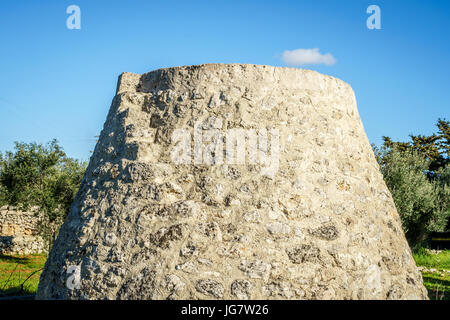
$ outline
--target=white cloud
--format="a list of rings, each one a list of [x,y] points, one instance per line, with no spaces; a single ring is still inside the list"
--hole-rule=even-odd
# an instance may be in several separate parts
[[[284,63],[290,66],[298,66],[312,64],[324,64],[329,66],[334,64],[338,61],[333,57],[333,55],[329,53],[325,54],[321,54],[318,48],[314,48],[312,49],[305,49],[287,50],[283,52],[282,59]]]

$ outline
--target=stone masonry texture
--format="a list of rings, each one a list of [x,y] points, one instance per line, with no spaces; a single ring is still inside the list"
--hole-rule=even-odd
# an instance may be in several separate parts
[[[384,182],[359,116],[352,88],[341,80],[309,70],[240,64],[208,64],[204,65],[161,69],[141,75],[124,72],[120,77],[116,94],[77,196],[53,246],[39,283],[37,299],[427,299],[427,294],[401,227],[401,223],[391,196]]]
[[[43,218],[39,212],[37,207],[32,208],[28,211],[24,211],[18,208],[11,206],[2,206],[0,209],[0,254],[23,254],[43,253],[47,252],[48,246],[42,237],[39,233],[39,225]]]

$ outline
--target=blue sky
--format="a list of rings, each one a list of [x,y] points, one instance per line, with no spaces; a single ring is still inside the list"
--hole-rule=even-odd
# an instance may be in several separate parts
[[[356,94],[360,114],[370,141],[380,145],[383,134],[398,140],[407,140],[409,134],[429,134],[434,132],[437,118],[450,118],[450,1],[401,1],[317,0],[299,1],[213,1],[124,1],[76,0],[34,1],[0,1],[0,151],[12,150],[14,141],[45,142],[57,137],[69,156],[87,160],[95,145],[95,137],[102,129],[114,93],[118,75],[124,71],[142,73],[164,67],[220,62],[225,63],[248,63],[285,66],[282,57],[284,50],[319,48],[321,53],[330,53],[338,61],[333,65],[312,65],[304,67],[337,77],[351,84]],[[66,26],[66,8],[73,3],[81,8],[81,30],[69,30]],[[369,30],[366,26],[366,8],[373,3],[381,8],[381,30]]]

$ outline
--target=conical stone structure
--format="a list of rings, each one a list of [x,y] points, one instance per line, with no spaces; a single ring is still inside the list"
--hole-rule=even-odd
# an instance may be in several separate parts
[[[354,94],[350,86],[342,81],[313,71],[265,66],[232,64],[210,64],[206,65],[162,69],[141,75],[122,73],[106,122],[71,210],[51,251],[39,284],[37,299],[426,299],[427,295],[406,240],[391,196],[382,178],[358,113]]]

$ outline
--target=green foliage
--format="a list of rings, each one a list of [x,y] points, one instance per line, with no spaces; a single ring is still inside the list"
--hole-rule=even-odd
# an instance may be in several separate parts
[[[417,135],[410,135],[411,141],[409,142],[394,142],[388,137],[383,137],[384,141],[384,147],[389,149],[394,148],[400,151],[414,151],[422,155],[426,159],[427,165],[427,169],[431,175],[436,171],[443,169],[450,164],[450,122],[443,119],[438,119],[437,124],[438,132],[429,136]]]
[[[437,192],[438,204],[442,212],[446,212],[447,217],[449,217],[447,221],[446,230],[450,230],[450,166],[448,163],[445,167],[438,170],[435,173],[433,180],[435,183]]]
[[[418,153],[413,151],[400,151],[396,149],[389,149],[383,148],[377,151],[381,171],[387,185],[390,190],[402,221],[404,231],[410,245],[414,247],[422,243],[430,232],[435,231],[442,231],[446,226],[449,213],[449,206],[441,202],[442,198],[448,190],[448,184],[441,184],[429,179],[425,173],[428,167],[426,159]]]
[[[436,254],[432,253],[425,248],[421,248],[416,251],[413,255],[415,261],[418,266],[423,266],[429,268],[434,268],[441,269],[450,270],[450,250],[443,250]]]
[[[56,140],[54,140],[45,145],[34,143],[15,142],[15,152],[7,152],[3,155],[0,155],[0,204],[5,204],[17,206],[26,210],[31,206],[38,206],[47,217],[49,222],[64,218],[70,207],[78,188],[86,168],[86,163],[74,159],[68,158]]]
[[[422,273],[424,284],[428,291],[430,300],[450,300],[450,273],[448,272],[450,269],[450,250],[445,250],[438,253],[433,253],[423,248],[419,248],[413,255],[415,261],[418,266],[422,266],[428,268],[428,270],[422,270]]]
[[[388,137],[384,137],[384,145],[380,148],[374,148],[375,154],[387,185],[391,192],[402,222],[407,239],[413,248],[422,244],[428,234],[433,231],[443,231],[448,227],[450,212],[450,164],[449,155],[450,149],[449,138],[450,134],[448,121],[439,119],[437,125],[438,133],[428,136],[411,136],[411,142],[394,142]]]

